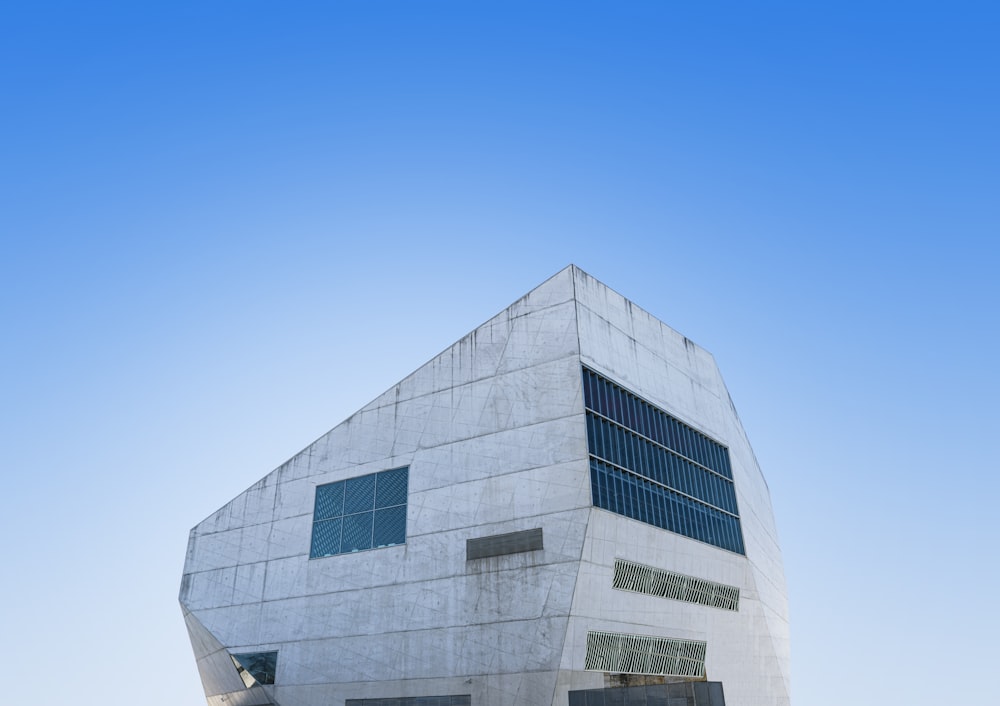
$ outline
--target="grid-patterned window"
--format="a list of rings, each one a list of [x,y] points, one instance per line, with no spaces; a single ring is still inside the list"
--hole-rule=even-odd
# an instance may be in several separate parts
[[[404,467],[317,486],[315,495],[314,518],[310,557],[315,558],[390,546],[404,543],[406,535],[406,516],[408,481],[408,468]]]
[[[599,507],[741,554],[745,552],[728,449],[707,436],[597,373],[584,367],[583,378],[591,468],[593,503]]]
[[[363,699],[347,699],[344,706],[471,706],[471,695],[436,696],[385,698]]]

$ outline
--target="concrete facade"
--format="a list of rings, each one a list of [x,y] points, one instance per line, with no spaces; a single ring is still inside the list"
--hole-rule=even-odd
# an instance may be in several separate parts
[[[347,700],[469,695],[474,706],[568,705],[568,692],[605,687],[617,677],[602,670],[586,669],[589,631],[704,642],[704,679],[723,683],[729,706],[772,706],[789,703],[789,634],[784,576],[768,489],[711,354],[572,265],[445,350],[191,530],[180,598],[209,705],[343,705]],[[597,372],[728,447],[746,554],[741,555],[594,506],[581,366]],[[317,486],[400,467],[409,467],[405,543],[373,550],[309,558]],[[616,558],[740,589],[738,611],[612,588]],[[275,683],[246,685],[229,655],[277,651]],[[492,545],[517,551],[479,558]]]

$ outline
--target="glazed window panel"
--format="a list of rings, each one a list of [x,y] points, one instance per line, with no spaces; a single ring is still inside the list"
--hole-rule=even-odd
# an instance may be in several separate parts
[[[431,696],[413,697],[383,698],[349,699],[345,700],[345,706],[471,706],[471,695],[464,695]]]
[[[315,502],[314,520],[320,520],[341,517],[344,513],[343,508],[344,482],[342,481],[317,487]]]
[[[592,467],[592,497],[595,506],[741,554],[744,550],[735,491],[727,448],[664,411],[593,371],[583,367],[583,386],[586,410],[587,434]]]
[[[734,485],[727,479],[630,430],[592,414],[587,419],[591,455],[609,461],[614,464],[632,470],[642,476],[676,489],[703,502],[734,514],[737,508]]]
[[[343,522],[343,535],[340,553],[348,553],[372,548],[373,528],[373,522],[374,516],[372,512],[367,512],[344,516]]]
[[[277,664],[277,651],[262,652],[235,654],[229,655],[246,687],[250,688],[256,684],[274,684]]]
[[[405,543],[408,482],[408,468],[404,467],[357,477],[316,487],[310,558],[318,558],[396,545]]]
[[[375,508],[387,508],[396,506],[405,505],[406,501],[408,481],[408,469],[402,468],[383,472],[379,474],[375,499]]]
[[[314,522],[313,528],[310,557],[319,557],[332,555],[340,553],[342,533],[342,517]]]
[[[374,545],[377,548],[405,543],[406,518],[406,505],[376,509],[374,519]]]
[[[345,490],[344,511],[345,515],[374,510],[374,504],[376,473],[346,480]]]

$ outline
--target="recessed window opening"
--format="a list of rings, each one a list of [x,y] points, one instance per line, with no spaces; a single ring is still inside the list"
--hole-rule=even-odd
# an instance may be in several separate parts
[[[248,689],[256,684],[274,684],[276,675],[277,651],[261,652],[234,654],[230,655],[239,675]]]
[[[408,482],[408,467],[403,467],[318,486],[316,490],[310,559],[397,545],[405,543]]]

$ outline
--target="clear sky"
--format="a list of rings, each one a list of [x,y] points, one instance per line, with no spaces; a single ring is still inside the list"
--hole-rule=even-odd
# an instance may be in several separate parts
[[[571,261],[715,353],[770,485],[784,551],[792,618],[793,698],[796,705],[903,704],[990,703],[997,693],[997,525],[1000,358],[1000,12],[993,3],[857,2],[779,3],[481,2],[6,2],[0,11],[0,447],[3,465],[0,654],[8,703],[204,704],[177,598],[189,528],[415,368]]]

